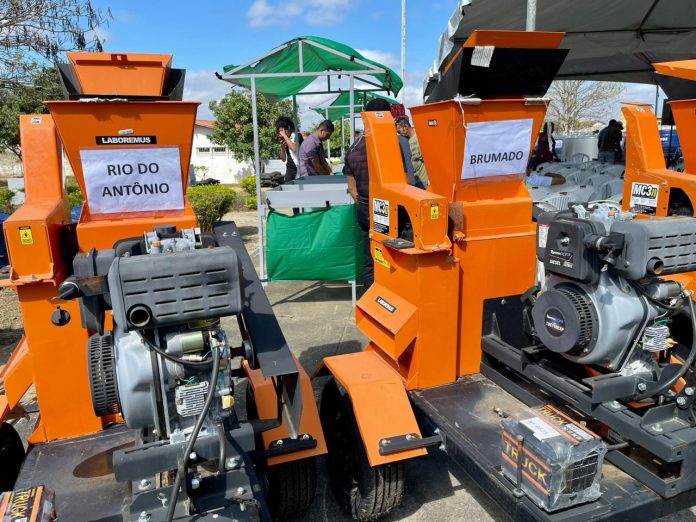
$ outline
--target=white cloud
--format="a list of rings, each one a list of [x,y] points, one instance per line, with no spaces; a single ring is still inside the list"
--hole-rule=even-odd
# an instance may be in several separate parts
[[[289,0],[273,2],[266,0],[255,0],[247,12],[246,15],[252,28],[263,28],[275,26],[285,26],[302,21],[310,25],[326,26],[336,24],[342,21],[346,10],[352,6],[349,0]]]
[[[196,101],[201,102],[197,114],[197,119],[214,119],[213,115],[208,106],[210,101],[222,99],[232,88],[232,84],[216,78],[213,71],[201,70],[196,71],[186,70],[185,85],[183,99],[189,101]]]
[[[382,64],[396,71],[400,71],[400,59],[388,52],[383,51],[379,50],[361,49],[355,49],[360,53],[364,56],[364,57]]]

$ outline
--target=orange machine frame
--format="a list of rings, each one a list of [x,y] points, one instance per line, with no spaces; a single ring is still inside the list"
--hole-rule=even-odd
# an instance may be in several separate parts
[[[501,99],[456,99],[411,108],[411,113],[430,181],[429,191],[406,184],[393,118],[387,113],[363,113],[370,175],[370,204],[388,208],[388,227],[377,232],[371,212],[371,249],[375,262],[375,282],[357,303],[356,325],[370,340],[363,353],[324,359],[325,371],[332,373],[350,395],[369,461],[372,465],[381,464],[377,441],[411,431],[420,435],[405,391],[434,387],[455,382],[458,377],[480,372],[481,340],[484,300],[522,294],[535,284],[535,227],[532,221],[532,202],[524,182],[525,172],[491,178],[461,179],[468,123],[531,119],[528,151],[532,150],[546,114],[545,100],[520,98]],[[491,45],[502,47],[558,48],[562,33],[478,32],[464,46]],[[413,247],[405,248],[397,242],[401,222],[407,214],[413,230]],[[412,450],[391,456],[389,461],[400,460],[419,454]],[[384,393],[388,383],[401,382],[401,386]],[[378,418],[368,412],[380,411]],[[396,427],[394,418],[402,422]]]
[[[0,423],[5,421],[31,386],[35,387],[40,416],[29,442],[36,443],[80,436],[100,431],[107,425],[121,419],[117,416],[99,418],[93,413],[88,376],[86,344],[90,332],[81,327],[78,301],[58,300],[57,288],[72,272],[72,259],[77,252],[111,248],[120,239],[138,236],[158,225],[176,225],[177,229],[197,227],[197,219],[185,195],[182,210],[96,214],[90,213],[79,150],[95,149],[95,136],[114,136],[123,134],[124,129],[137,134],[157,136],[159,146],[179,148],[182,190],[187,186],[197,102],[93,100],[90,104],[79,101],[47,101],[50,115],[21,115],[20,123],[26,202],[6,220],[4,228],[11,264],[10,278],[0,283],[14,288],[18,295],[26,333],[0,374],[6,393],[0,396]],[[84,95],[131,95],[161,97],[170,73],[171,55],[96,54],[70,53],[68,56]],[[306,374],[301,371],[300,380],[304,396],[301,426],[317,439],[317,448],[272,459],[273,464],[325,453],[325,446],[310,382]],[[85,201],[78,223],[73,225],[63,187],[62,150],[66,153]],[[258,392],[259,411],[265,415],[269,401],[275,411],[277,398],[261,392],[273,386],[260,373],[249,370],[250,381]],[[73,317],[67,325],[58,328],[49,319],[58,305]],[[148,148],[144,145],[128,145],[128,148]],[[288,432],[283,426],[276,433]]]

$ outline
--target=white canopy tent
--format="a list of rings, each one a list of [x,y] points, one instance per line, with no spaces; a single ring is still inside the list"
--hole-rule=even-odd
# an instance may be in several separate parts
[[[656,84],[656,78],[651,63],[692,58],[696,57],[696,2],[688,0],[536,0],[536,30],[566,32],[562,46],[570,51],[556,79],[581,79]],[[438,80],[441,67],[447,63],[455,48],[465,41],[475,29],[525,30],[528,12],[527,2],[504,0],[458,0],[456,8],[440,38],[437,57],[424,82],[424,97],[428,95]]]

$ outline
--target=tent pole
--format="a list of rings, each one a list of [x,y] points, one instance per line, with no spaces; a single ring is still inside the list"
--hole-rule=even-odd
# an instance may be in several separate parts
[[[526,27],[526,31],[535,31],[536,24],[537,4],[537,0],[527,0],[527,10]]]
[[[406,0],[402,0],[401,34],[401,77],[403,82],[407,81],[406,80],[405,76],[406,74]],[[401,93],[400,99],[402,106],[405,101],[405,88],[402,88]]]
[[[299,117],[298,110],[296,95],[292,95],[293,117],[293,121],[295,124],[295,128],[297,133],[299,133],[300,127]]]
[[[331,158],[331,146],[330,137],[327,141],[328,153],[328,159],[330,162]],[[327,120],[329,119],[328,114],[328,106],[325,110],[325,119]]]
[[[355,129],[354,112],[354,77],[351,73],[350,77],[349,90],[349,103],[350,111],[349,109],[350,125],[349,127],[350,131],[349,139],[351,146],[354,142]]]
[[[345,146],[344,148],[345,140],[345,130],[344,119],[342,116],[341,121],[341,158],[345,159]]]
[[[265,286],[266,282],[266,278],[264,258],[264,237],[263,224],[265,212],[261,194],[260,173],[260,157],[257,106],[256,79],[251,77],[251,96],[253,124],[254,154],[254,163],[256,183],[256,195],[258,223],[259,253],[259,274],[261,282]]]

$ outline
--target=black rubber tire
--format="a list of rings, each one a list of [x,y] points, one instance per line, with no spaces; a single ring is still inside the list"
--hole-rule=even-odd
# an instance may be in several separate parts
[[[332,377],[324,388],[321,399],[320,412],[322,426],[328,449],[327,462],[331,487],[339,503],[357,521],[372,521],[387,514],[402,504],[405,484],[404,466],[402,461],[371,467],[369,463],[357,425],[350,398]]]
[[[21,466],[25,456],[25,450],[21,438],[15,429],[10,425],[3,422],[0,426],[0,492],[12,490],[19,473]]]
[[[317,480],[316,461],[315,457],[311,457],[271,466],[264,466],[263,471],[268,489],[268,499],[270,511],[274,519],[289,517],[306,511],[311,505],[315,497]]]
[[[266,487],[269,509],[274,520],[292,516],[306,511],[311,505],[315,497],[317,480],[316,458],[310,457],[268,467],[265,463],[257,463],[257,470]],[[248,382],[246,390],[246,411],[248,420],[258,418],[258,413],[251,385]],[[257,440],[262,441],[260,433]]]

